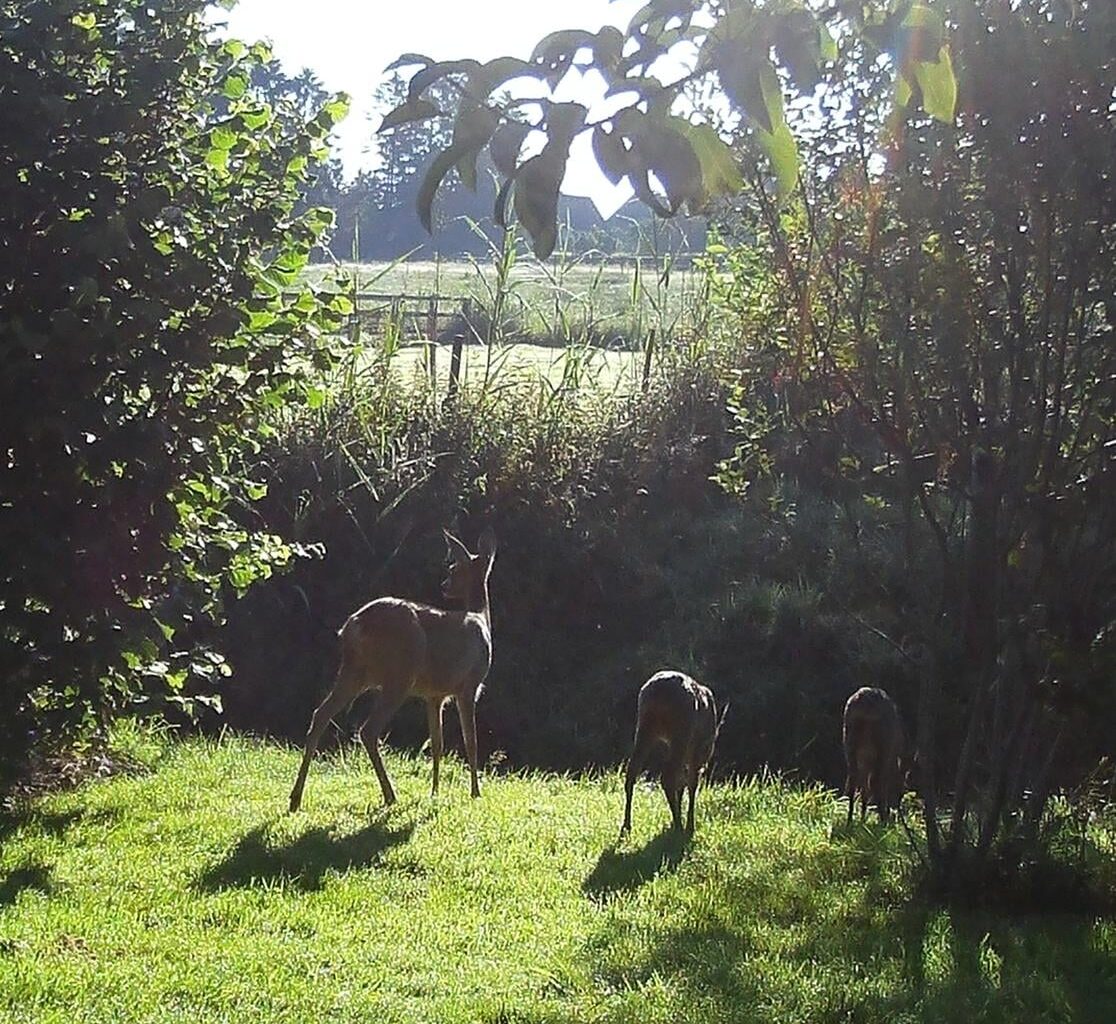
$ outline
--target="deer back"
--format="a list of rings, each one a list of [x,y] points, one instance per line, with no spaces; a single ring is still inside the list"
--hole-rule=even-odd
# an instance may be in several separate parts
[[[845,705],[843,720],[843,734],[846,762],[851,765],[864,762],[883,763],[890,768],[894,763],[896,772],[903,744],[903,733],[897,707],[888,694],[880,688],[862,687],[852,694]]]
[[[638,729],[640,733],[666,743],[674,753],[681,753],[686,762],[700,766],[705,764],[711,755],[717,727],[715,705],[711,691],[682,672],[663,671],[655,674],[641,688],[638,700]]]

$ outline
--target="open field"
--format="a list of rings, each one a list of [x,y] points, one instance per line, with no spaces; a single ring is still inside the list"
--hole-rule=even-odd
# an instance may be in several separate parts
[[[1108,1020],[1116,998],[1116,925],[1077,918],[1007,919],[924,907],[908,893],[908,855],[899,831],[859,826],[845,833],[832,792],[757,782],[718,785],[699,796],[697,834],[691,843],[663,830],[668,812],[657,789],[639,788],[632,838],[616,844],[622,794],[616,773],[581,780],[541,775],[486,777],[481,800],[469,801],[463,766],[451,759],[439,798],[428,797],[429,767],[423,758],[389,757],[401,803],[385,811],[368,760],[353,748],[315,762],[302,814],[284,813],[298,752],[246,739],[155,747],[153,773],[88,785],[0,822],[0,1020],[17,1024],[132,1022],[331,1021],[546,1022],[1095,1021]]]
[[[490,386],[504,388],[538,384],[545,381],[553,388],[565,387],[583,389],[590,385],[606,392],[630,393],[638,386],[643,368],[644,353],[636,351],[602,349],[585,345],[566,348],[520,342],[493,346],[490,355],[487,346],[478,344],[463,345],[460,380],[471,385],[480,385],[487,379]],[[448,383],[452,352],[450,344],[412,344],[403,344],[387,358],[376,348],[372,348],[361,360],[362,371],[375,376],[378,366],[386,366],[404,378],[427,376],[427,362],[433,350],[438,394],[444,394]]]
[[[544,262],[522,257],[509,268],[502,283],[493,265],[468,262],[404,261],[394,264],[311,265],[304,273],[305,278],[318,286],[331,286],[339,271],[346,281],[345,289],[388,295],[437,295],[447,300],[471,298],[479,309],[491,310],[499,293],[512,332],[553,342],[582,338],[605,343],[637,344],[653,328],[660,337],[676,334],[685,324],[693,324],[701,297],[702,279],[697,272],[667,263],[634,265],[595,264],[573,260]]]

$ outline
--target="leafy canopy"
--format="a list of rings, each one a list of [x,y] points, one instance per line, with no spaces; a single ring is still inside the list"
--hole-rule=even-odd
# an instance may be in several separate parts
[[[196,650],[197,615],[217,614],[224,591],[241,591],[292,556],[290,546],[253,528],[243,509],[263,492],[244,470],[270,410],[302,397],[293,341],[320,360],[329,355],[313,342],[341,310],[324,308],[313,294],[289,294],[312,246],[333,218],[327,210],[295,208],[345,102],[333,100],[307,120],[294,108],[265,103],[252,87],[253,75],[268,59],[265,48],[212,40],[204,0],[60,0],[47,4],[2,0],[0,44],[0,221],[0,536],[0,692],[12,734],[86,725],[134,699],[208,691],[223,667],[220,657]]]
[[[707,80],[746,121],[768,157],[780,194],[785,197],[798,181],[799,149],[785,119],[784,95],[809,96],[823,83],[837,56],[836,33],[854,33],[872,52],[887,54],[898,78],[894,101],[900,111],[916,104],[936,120],[953,121],[957,92],[944,18],[931,1],[847,2],[824,6],[791,0],[650,0],[623,30],[608,25],[595,33],[579,28],[555,32],[541,40],[527,60],[504,56],[484,63],[469,59],[436,62],[416,52],[403,55],[388,70],[417,65],[405,100],[385,116],[380,132],[441,114],[427,94],[436,83],[453,82],[458,98],[452,143],[433,160],[417,199],[419,217],[429,231],[433,198],[452,168],[468,186],[475,187],[477,157],[486,146],[503,180],[494,211],[497,224],[507,223],[509,198],[514,191],[514,214],[532,237],[537,256],[547,257],[555,245],[558,193],[574,138],[589,131],[597,164],[613,184],[626,179],[642,201],[663,217],[704,210],[712,198],[738,191],[744,185],[730,145],[711,126],[686,116],[686,92]],[[553,94],[568,75],[592,70],[604,77],[608,96],[632,97],[619,111],[592,122],[584,104],[556,101]],[[549,94],[538,100],[498,102],[493,95],[521,79],[535,79]],[[545,140],[528,155],[524,146],[532,136]]]

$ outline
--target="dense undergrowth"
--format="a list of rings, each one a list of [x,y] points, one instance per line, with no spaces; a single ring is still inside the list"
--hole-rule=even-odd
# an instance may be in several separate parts
[[[132,740],[132,756],[155,762],[155,770],[56,795],[0,821],[0,1018],[18,1024],[58,1022],[222,1021],[256,1015],[268,1020],[548,1022],[1106,1020],[1116,995],[1116,931],[1108,921],[1054,915],[1017,918],[926,906],[912,891],[912,857],[898,830],[844,825],[833,792],[771,780],[718,784],[699,795],[697,833],[689,843],[666,830],[667,810],[658,789],[639,788],[631,839],[615,843],[622,801],[618,774],[580,778],[534,773],[487,775],[481,800],[468,800],[462,763],[451,759],[439,798],[428,797],[429,766],[424,758],[388,756],[402,799],[392,810],[380,809],[374,776],[362,752],[348,746],[314,764],[303,814],[285,815],[285,797],[298,752],[242,739],[164,744],[144,735]]]
[[[712,480],[734,443],[727,394],[734,351],[714,347],[669,353],[657,364],[647,393],[610,390],[605,381],[580,379],[574,364],[567,387],[503,375],[489,388],[469,385],[449,404],[386,358],[360,361],[331,385],[323,407],[284,424],[260,461],[269,495],[253,507],[253,522],[320,551],[287,573],[259,584],[231,609],[221,642],[235,673],[225,693],[226,721],[235,727],[301,739],[311,710],[331,681],[336,655],[335,631],[350,612],[371,598],[389,593],[438,603],[444,551],[440,530],[447,525],[471,542],[484,524],[494,525],[500,545],[492,583],[496,659],[479,713],[482,753],[518,765],[563,770],[613,764],[625,756],[633,725],[635,692],[651,672],[668,665],[694,672],[734,705],[725,726],[725,766],[752,772],[768,765],[837,783],[842,772],[838,722],[844,698],[865,679],[888,687],[905,704],[914,682],[902,656],[843,609],[875,579],[872,559],[888,568],[887,529],[861,552],[847,550],[836,504],[810,494],[740,502]],[[393,740],[416,745],[426,737],[424,715],[414,706],[397,716]],[[349,724],[357,725],[363,705],[358,702]]]

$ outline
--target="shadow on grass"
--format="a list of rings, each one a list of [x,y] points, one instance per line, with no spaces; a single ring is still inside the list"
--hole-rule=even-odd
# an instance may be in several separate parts
[[[17,831],[31,835],[35,834],[45,836],[60,836],[79,823],[85,816],[86,812],[81,809],[58,813],[31,809],[0,813],[0,844]]]
[[[604,918],[582,953],[600,983],[617,992],[639,992],[650,985],[668,992],[679,1021],[731,1020],[747,1024],[772,1021],[772,1007],[779,1006],[785,1019],[931,1022],[979,1020],[998,1024],[1023,1020],[1110,1021],[1116,1001],[1116,924],[1085,916],[1011,915],[947,908],[908,898],[882,830],[854,828],[834,835],[836,843],[811,854],[799,852],[766,865],[746,848],[738,852],[747,870],[703,877],[701,901],[687,901],[684,917],[671,911],[679,896],[664,888],[660,910],[636,922],[618,914]],[[646,877],[646,847],[627,861],[606,850],[592,877],[598,890],[608,891]]]
[[[602,851],[595,866],[583,883],[582,888],[585,893],[597,899],[625,891],[632,891],[658,875],[675,871],[683,859],[691,843],[690,836],[669,826],[636,851],[618,851],[615,845],[611,845]]]
[[[51,867],[37,863],[16,868],[0,877],[0,907],[14,904],[20,893],[30,888],[48,896],[52,890],[51,877]]]
[[[269,841],[269,824],[257,826],[244,835],[226,857],[203,872],[194,885],[203,892],[214,892],[230,888],[249,888],[261,883],[285,881],[304,891],[316,891],[323,888],[326,873],[373,867],[378,863],[385,852],[408,841],[417,823],[412,820],[393,828],[383,821],[376,821],[355,832],[339,835],[326,828],[312,829],[283,844],[277,845]]]

